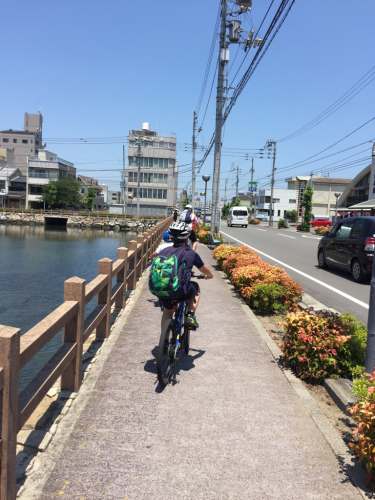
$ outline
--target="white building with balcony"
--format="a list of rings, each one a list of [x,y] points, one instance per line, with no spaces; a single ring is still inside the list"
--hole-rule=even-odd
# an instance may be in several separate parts
[[[176,133],[162,133],[150,129],[148,123],[143,123],[141,130],[133,130],[129,131],[128,164],[127,176],[128,180],[128,196],[131,201],[127,206],[128,213],[135,214],[139,197],[140,215],[164,215],[168,214],[168,207],[176,206],[177,196],[178,170],[176,158]],[[140,189],[138,193],[138,161],[140,165]],[[140,137],[140,156],[138,156],[138,141]]]
[[[42,194],[43,185],[48,184],[50,180],[58,180],[66,178],[76,179],[76,170],[74,164],[60,158],[55,154],[45,150],[39,150],[37,156],[28,156],[28,165],[26,199],[26,205],[31,208],[41,208],[42,205],[39,200]]]

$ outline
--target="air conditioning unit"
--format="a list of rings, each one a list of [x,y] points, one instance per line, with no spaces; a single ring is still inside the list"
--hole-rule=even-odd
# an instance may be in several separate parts
[[[4,189],[0,189],[0,193],[6,193],[6,190]]]

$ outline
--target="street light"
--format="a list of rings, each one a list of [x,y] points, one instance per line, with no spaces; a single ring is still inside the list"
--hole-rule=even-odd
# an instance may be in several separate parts
[[[205,227],[206,220],[207,202],[206,204],[207,188],[207,183],[210,179],[210,176],[208,175],[203,175],[202,178],[204,180],[205,184],[205,206],[204,215],[203,224]]]
[[[334,194],[336,198],[335,216],[335,224],[337,221],[337,210],[338,200],[341,195],[341,193],[337,193],[335,192]]]

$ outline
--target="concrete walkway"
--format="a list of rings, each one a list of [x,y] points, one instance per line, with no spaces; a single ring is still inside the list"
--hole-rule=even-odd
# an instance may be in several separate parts
[[[191,353],[183,358],[173,383],[161,392],[157,384],[155,358],[159,334],[160,310],[154,297],[149,293],[146,281],[122,331],[102,367],[96,383],[92,390],[77,397],[68,416],[74,413],[76,404],[83,406],[80,416],[72,427],[65,427],[65,443],[38,499],[49,500],[61,496],[67,500],[92,500],[101,498],[121,500],[266,499],[328,499],[353,500],[361,496],[340,467],[338,461],[311,417],[306,407],[284,376],[240,303],[220,273],[216,271],[213,281],[201,281],[202,299],[198,312],[199,330],[191,335]],[[206,264],[213,265],[209,250],[200,245],[198,250]],[[36,498],[26,492],[21,498]]]

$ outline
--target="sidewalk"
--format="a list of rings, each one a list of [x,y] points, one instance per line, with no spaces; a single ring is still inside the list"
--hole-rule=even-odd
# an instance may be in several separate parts
[[[60,444],[52,445],[49,461],[38,470],[41,494],[25,489],[20,499],[50,500],[61,495],[65,500],[92,500],[102,498],[114,500],[158,500],[233,499],[256,500],[281,499],[286,500],[329,499],[352,500],[362,497],[341,468],[337,459],[312,419],[307,408],[284,376],[246,312],[220,272],[214,270],[214,280],[200,282],[202,297],[197,317],[201,328],[191,334],[191,352],[183,358],[173,383],[161,391],[156,380],[155,357],[159,334],[160,311],[154,297],[149,293],[146,278],[137,299],[106,360],[96,363],[97,382],[93,371],[87,376],[88,387],[78,395],[56,436]],[[199,244],[198,251],[206,264],[213,265],[209,249]]]

